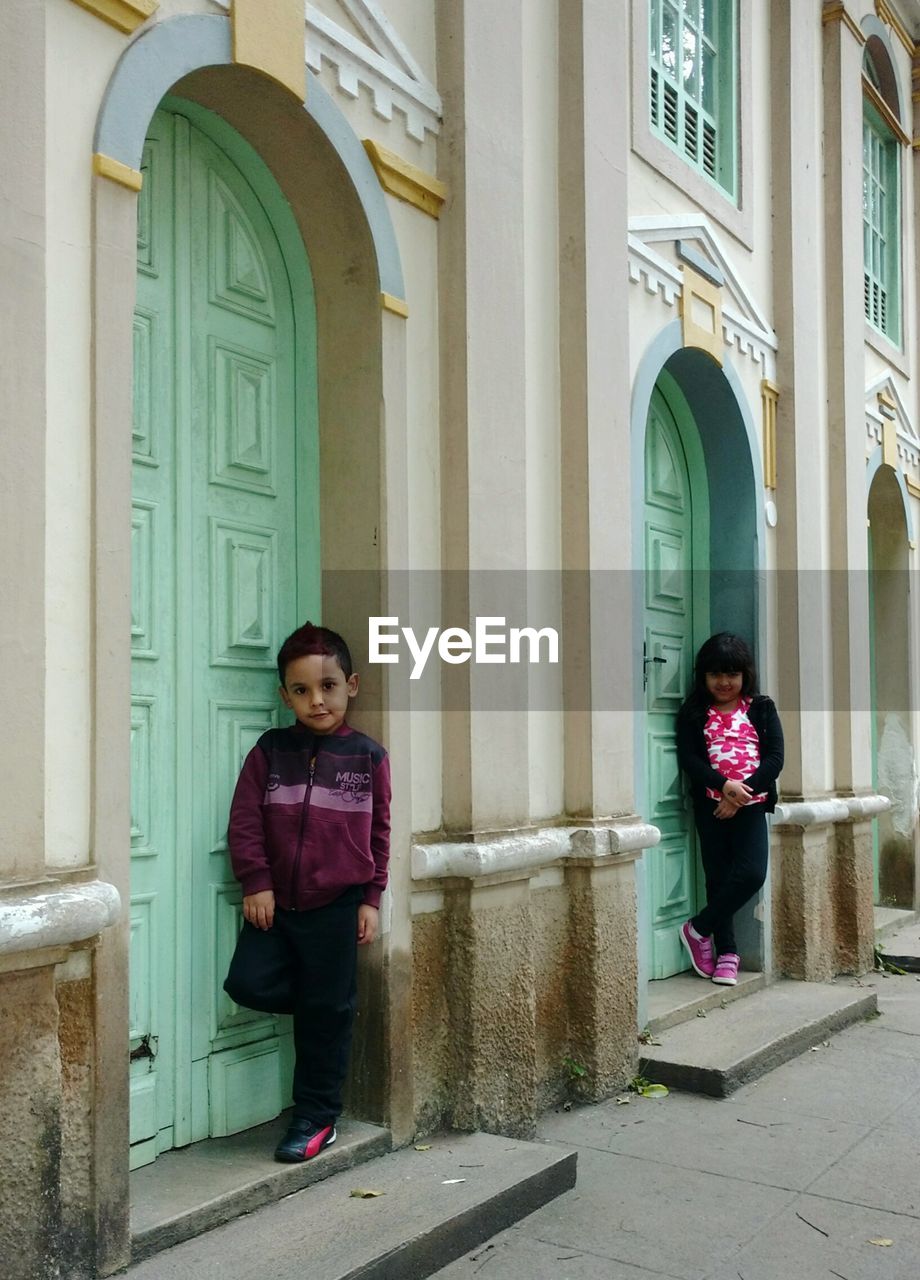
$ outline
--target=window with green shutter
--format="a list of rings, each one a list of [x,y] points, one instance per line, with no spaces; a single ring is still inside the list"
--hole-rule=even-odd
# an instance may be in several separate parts
[[[650,0],[650,121],[653,132],[677,151],[693,167],[735,199],[737,195],[737,0]]]
[[[899,142],[883,114],[886,104],[882,96],[882,84],[873,60],[868,55],[864,62],[864,74],[875,95],[867,88],[863,98],[863,221],[864,243],[864,309],[866,319],[870,325],[895,343],[900,343],[900,220]]]

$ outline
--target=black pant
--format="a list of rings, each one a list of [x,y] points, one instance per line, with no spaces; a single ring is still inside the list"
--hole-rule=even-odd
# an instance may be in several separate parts
[[[717,954],[733,953],[737,951],[733,925],[733,915],[760,890],[765,881],[768,855],[768,833],[766,815],[763,804],[746,805],[732,818],[718,819],[713,816],[716,802],[707,799],[695,805],[695,816],[706,883],[706,906],[691,922],[696,931],[704,936],[712,935]]]
[[[223,989],[240,1005],[276,1014],[293,1013],[294,1022],[295,1063],[293,1085],[294,1116],[322,1125],[334,1123],[341,1110],[341,1092],[347,1072],[356,1002],[357,908],[363,897],[363,888],[357,885],[326,906],[301,912],[276,909],[273,927],[266,932],[244,923]]]

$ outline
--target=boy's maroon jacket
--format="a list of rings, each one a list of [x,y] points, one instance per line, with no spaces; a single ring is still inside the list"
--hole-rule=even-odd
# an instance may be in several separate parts
[[[280,908],[302,910],[324,906],[352,885],[365,885],[364,903],[377,907],[386,884],[389,853],[390,770],[386,751],[370,738],[343,725],[330,735],[315,735],[299,724],[267,731],[248,754],[237,783],[231,807],[228,834],[231,864],[245,896],[271,889]]]

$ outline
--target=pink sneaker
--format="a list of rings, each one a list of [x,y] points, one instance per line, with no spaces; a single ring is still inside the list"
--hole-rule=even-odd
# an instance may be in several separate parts
[[[710,938],[698,935],[689,921],[681,926],[679,932],[680,940],[687,951],[693,968],[700,977],[712,978],[715,971],[715,963],[713,953],[713,948]]]
[[[724,985],[736,985],[740,959],[736,953],[726,953],[718,956],[712,978],[713,982]]]

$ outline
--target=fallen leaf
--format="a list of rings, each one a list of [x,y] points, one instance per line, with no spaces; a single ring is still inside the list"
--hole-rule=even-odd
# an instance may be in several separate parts
[[[442,1180],[442,1185],[451,1185],[461,1183],[463,1183],[467,1180],[464,1178],[456,1178],[452,1179]]]
[[[893,1245],[893,1240],[888,1238],[870,1238],[867,1242],[873,1245],[881,1247],[889,1247]]]
[[[706,1017],[706,1012],[702,1007],[696,1011],[696,1016],[704,1018]]]
[[[432,1144],[419,1144],[414,1147],[414,1149],[419,1152],[423,1152],[432,1149]]]
[[[665,1085],[658,1083],[653,1083],[644,1087],[639,1090],[640,1095],[647,1098],[659,1098],[668,1096],[669,1090]]]
[[[378,1190],[363,1188],[351,1189],[350,1198],[361,1198],[363,1199],[379,1197],[385,1194],[385,1192]]]
[[[629,1105],[630,1101],[630,1096],[622,1096],[616,1098],[616,1105]]]

